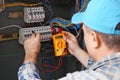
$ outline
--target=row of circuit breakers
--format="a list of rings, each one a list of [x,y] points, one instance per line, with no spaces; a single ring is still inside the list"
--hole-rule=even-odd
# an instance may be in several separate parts
[[[25,28],[21,28],[19,31],[19,43],[23,44],[23,41],[27,38],[32,35],[33,31],[35,33],[40,33],[41,37],[41,42],[48,41],[50,41],[53,34],[56,33],[60,32],[63,30],[61,28],[55,27],[45,26],[41,26],[39,27]]]
[[[44,27],[39,27],[27,28],[23,28],[19,30],[19,41],[22,45],[24,40],[25,39],[30,36],[31,36],[32,32],[34,31],[36,33],[41,33],[41,41],[46,41],[50,40],[51,35],[52,36],[51,32],[51,28],[48,26],[42,26]],[[42,22],[44,21],[45,17],[45,11],[43,7],[25,7],[24,10],[24,21],[27,23]]]
[[[25,7],[24,10],[24,21],[27,23],[42,22],[43,22],[45,18],[45,11],[43,7]]]

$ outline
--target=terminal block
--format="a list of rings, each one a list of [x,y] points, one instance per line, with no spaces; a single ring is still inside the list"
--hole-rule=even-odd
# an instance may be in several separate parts
[[[32,32],[36,33],[40,33],[41,35],[41,42],[48,41],[50,41],[52,37],[52,30],[50,26],[39,26],[41,27],[37,27],[25,28],[21,28],[19,31],[19,43],[22,44],[23,44],[24,40],[26,39],[34,33]]]
[[[45,11],[43,7],[25,7],[24,10],[24,21],[27,23],[32,23],[39,22],[43,22],[45,18]]]

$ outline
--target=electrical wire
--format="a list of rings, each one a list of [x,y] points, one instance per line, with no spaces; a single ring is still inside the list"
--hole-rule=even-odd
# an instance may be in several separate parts
[[[60,27],[69,32],[70,32],[70,30],[64,27],[60,26]]]
[[[79,29],[78,34],[77,33],[76,38],[79,38],[80,34],[81,36],[82,29]]]
[[[59,58],[57,66],[52,66],[47,64],[43,64],[40,66],[39,67],[40,70],[44,72],[53,72],[57,70],[62,64],[63,59],[66,54],[66,48],[65,51],[64,51],[62,56]],[[47,67],[52,69],[50,70],[45,70],[44,67]]]
[[[76,0],[75,9],[75,13],[83,11],[84,8],[86,7],[89,0],[88,1],[84,0]]]
[[[60,27],[65,30],[69,32],[71,31],[66,27],[74,26],[73,25],[71,22],[60,17],[55,17],[57,18],[53,18],[50,23],[50,26],[53,27]]]
[[[5,6],[2,6],[2,8],[0,8],[0,12],[3,12],[1,11],[5,10]],[[3,5],[6,3],[4,2],[6,1],[2,0],[0,2],[0,4],[4,4]]]
[[[75,7],[77,11],[75,12],[79,12],[80,11],[80,7],[79,0],[76,0],[76,4]]]
[[[43,56],[39,57],[38,55],[38,58],[47,59],[56,58],[56,56],[51,56],[47,57]],[[72,56],[70,55],[65,55],[68,56]]]
[[[53,26],[58,26],[67,27],[72,25],[72,23],[71,22],[60,17],[55,17],[57,18],[53,18],[50,23],[51,28]]]
[[[78,34],[78,32],[76,26],[72,26],[71,25],[72,29],[73,27],[76,33],[77,36]]]
[[[51,27],[61,27],[62,29],[67,31],[70,32],[71,28],[75,30],[76,36],[79,35],[77,27],[78,26],[71,23],[71,22],[60,17],[57,17],[53,19],[52,20],[50,24]]]
[[[19,2],[12,2],[12,3],[0,4],[0,8],[6,7],[4,8],[8,7],[21,6],[29,7],[36,6],[44,4],[42,3],[32,4]]]
[[[16,27],[17,28],[23,28],[21,26],[17,25],[8,25],[10,26],[6,26],[1,28],[0,29],[1,30],[8,28]]]
[[[48,0],[42,0],[43,5],[42,3],[42,5],[46,8],[47,8],[47,9],[50,13],[50,15],[46,22],[43,24],[40,22],[40,25],[43,26],[49,24],[49,23],[53,16],[53,12],[50,1]],[[40,2],[42,1],[38,0],[36,1]]]
[[[19,37],[18,31],[17,33],[9,34],[0,34],[0,41],[4,41],[9,40],[18,39]],[[11,25],[7,26],[0,28],[0,30],[4,30],[3,29],[15,27],[21,29],[19,28],[23,28],[21,26],[17,25]]]

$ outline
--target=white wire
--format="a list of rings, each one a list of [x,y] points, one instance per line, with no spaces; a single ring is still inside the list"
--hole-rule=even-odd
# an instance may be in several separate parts
[[[1,30],[8,28],[16,27],[17,28],[23,28],[21,26],[17,25],[8,25],[10,26],[6,26],[1,28],[0,29]]]

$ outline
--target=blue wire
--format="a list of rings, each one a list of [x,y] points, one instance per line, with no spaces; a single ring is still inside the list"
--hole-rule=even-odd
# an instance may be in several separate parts
[[[80,8],[83,6],[84,2],[84,0],[78,0],[78,4]],[[76,3],[75,8],[75,13],[79,12],[77,7],[78,7]]]
[[[81,0],[81,8],[83,6],[84,2],[84,0]]]
[[[53,12],[50,1],[48,0],[43,0],[44,4],[43,4],[48,10],[49,12],[50,10],[50,14],[51,13],[49,18],[47,22],[45,23],[49,23],[51,19],[53,16]]]

